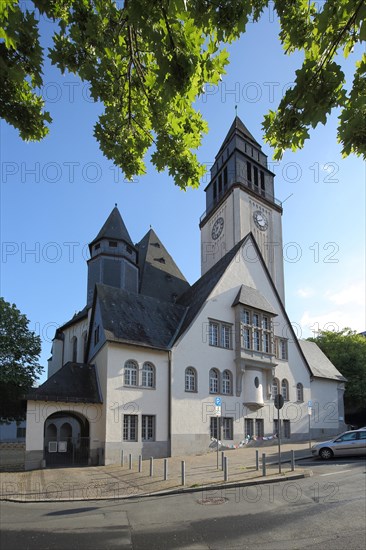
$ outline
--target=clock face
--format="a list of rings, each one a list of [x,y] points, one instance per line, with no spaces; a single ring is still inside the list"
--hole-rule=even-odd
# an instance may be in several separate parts
[[[211,235],[213,240],[214,240],[218,239],[222,232],[224,227],[224,219],[221,217],[219,217],[215,222],[212,228],[212,230]]]
[[[254,221],[257,227],[262,231],[263,231],[267,230],[268,226],[268,220],[264,213],[258,210],[256,210],[253,214]]]

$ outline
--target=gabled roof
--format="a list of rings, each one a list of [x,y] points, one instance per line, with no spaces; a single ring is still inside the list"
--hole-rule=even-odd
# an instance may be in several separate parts
[[[255,145],[261,149],[261,146],[247,128],[238,116],[236,116],[216,156],[219,155],[221,151],[231,139],[233,134],[236,133],[249,140]]]
[[[259,291],[254,288],[242,285],[232,305],[233,306],[240,304],[244,305],[267,312],[273,315],[278,315],[273,307],[268,301]]]
[[[31,390],[26,397],[27,400],[47,401],[51,401],[97,403],[102,403],[102,397],[100,392],[96,369],[93,365],[82,363],[68,362],[62,368],[57,371],[45,382],[40,386]]]
[[[138,265],[140,269],[140,293],[160,300],[172,302],[179,296],[189,288],[189,284],[168,252],[152,228],[150,229],[137,246],[138,250]]]
[[[89,309],[86,305],[83,309],[76,313],[74,315],[69,321],[65,322],[62,326],[58,328],[56,332],[62,331],[63,330],[87,317],[88,315],[88,309]]]
[[[313,342],[305,340],[299,340],[299,344],[302,351],[310,368],[312,375],[317,378],[322,378],[340,381],[341,382],[346,381],[346,378],[341,374],[318,346]]]
[[[186,311],[185,307],[168,302],[164,302],[152,297],[134,294],[124,290],[105,285],[97,284],[96,289],[96,298],[99,304],[103,328],[108,341],[134,344],[159,349],[168,350]]]
[[[120,241],[124,241],[130,245],[130,246],[134,246],[117,206],[115,206],[104,224],[98,234],[95,238],[89,245],[90,248],[93,244],[102,239],[110,239]]]
[[[178,299],[177,303],[188,308],[188,310],[177,335],[177,339],[187,330],[211,293],[233,259],[242,246],[251,234],[249,234],[239,242],[215,264],[189,289]]]

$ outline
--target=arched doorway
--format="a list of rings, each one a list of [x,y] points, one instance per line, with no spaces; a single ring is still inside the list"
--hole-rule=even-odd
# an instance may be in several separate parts
[[[88,465],[90,443],[89,434],[89,422],[83,415],[75,413],[70,413],[65,411],[52,414],[46,419],[44,427],[44,456],[47,467],[58,466],[69,466]]]

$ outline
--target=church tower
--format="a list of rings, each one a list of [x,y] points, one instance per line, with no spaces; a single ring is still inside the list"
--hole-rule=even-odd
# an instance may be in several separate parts
[[[89,245],[90,257],[88,261],[88,273],[87,306],[90,307],[93,299],[94,289],[96,283],[101,283],[136,293],[138,292],[138,282],[137,251],[131,239],[116,205],[96,237]]]
[[[206,272],[244,237],[251,231],[254,236],[279,294],[284,304],[284,285],[282,227],[281,219],[282,213],[282,204],[274,196],[274,175],[268,168],[267,156],[262,152],[261,147],[237,115],[211,167],[211,179],[205,190],[206,194],[206,211],[200,218],[201,240],[201,274]],[[253,258],[247,258],[248,261],[256,261],[254,249]]]

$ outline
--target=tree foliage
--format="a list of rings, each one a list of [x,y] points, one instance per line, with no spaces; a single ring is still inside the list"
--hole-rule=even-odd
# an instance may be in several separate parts
[[[245,31],[248,21],[258,21],[269,4],[269,0],[157,0],[127,0],[120,2],[109,0],[35,0],[26,3],[34,8],[26,11],[14,0],[3,0],[0,4],[0,74],[2,82],[0,97],[0,115],[17,129],[24,140],[40,140],[48,133],[51,119],[38,89],[42,84],[43,51],[40,45],[38,26],[39,16],[46,16],[54,21],[57,28],[49,54],[51,61],[63,72],[70,71],[89,84],[92,98],[103,104],[104,109],[95,126],[94,133],[104,154],[123,170],[128,178],[145,172],[144,158],[149,147],[153,146],[152,161],[159,171],[167,168],[179,187],[197,186],[205,170],[194,153],[207,129],[207,124],[194,106],[196,99],[205,92],[206,84],[218,84],[228,63],[228,55],[223,46],[239,38]],[[280,39],[287,54],[300,50],[304,55],[303,65],[296,71],[295,83],[285,94],[276,111],[271,111],[264,119],[265,138],[275,149],[275,157],[280,159],[285,149],[300,149],[308,137],[310,128],[326,122],[327,116],[336,106],[341,109],[338,137],[344,154],[366,155],[366,55],[358,61],[350,91],[346,89],[345,76],[336,57],[341,52],[346,58],[356,44],[366,39],[366,6],[364,0],[326,0],[320,3],[307,0],[274,0],[271,4],[276,10],[281,27]]]
[[[0,298],[0,391],[1,395],[0,414],[0,420],[19,420],[24,418],[25,410],[21,403],[24,394],[31,388],[43,369],[39,364],[38,360],[41,350],[41,338],[28,329],[29,320],[15,306]]]
[[[317,337],[308,339],[317,344],[325,354],[336,367],[347,379],[345,395],[345,403],[351,407],[365,407],[366,399],[366,338],[360,335],[348,328],[338,331],[321,331]]]

